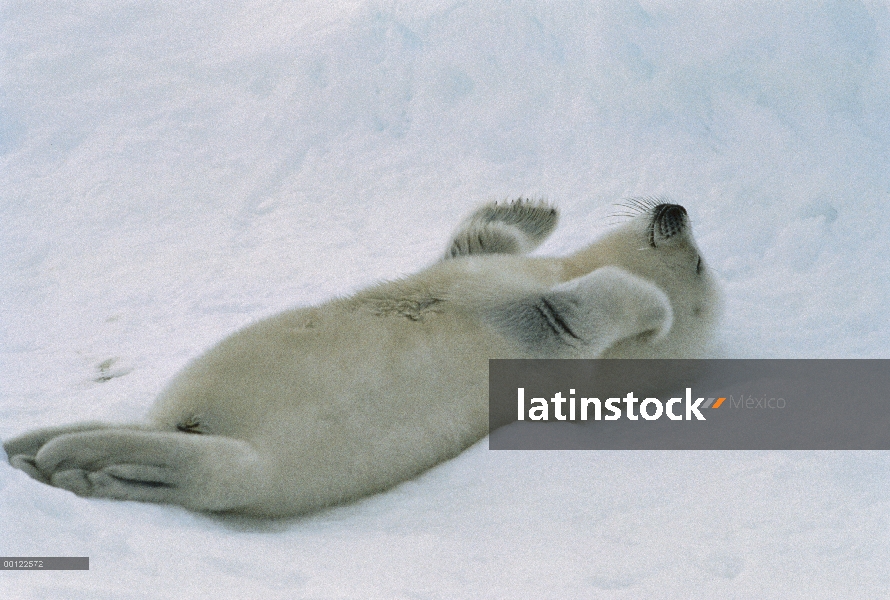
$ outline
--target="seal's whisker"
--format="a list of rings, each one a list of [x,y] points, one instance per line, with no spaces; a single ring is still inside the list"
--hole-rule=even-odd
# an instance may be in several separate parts
[[[618,208],[619,212],[611,213],[609,217],[618,217],[630,219],[634,218],[651,210],[663,202],[660,198],[651,197],[627,197],[613,204]]]

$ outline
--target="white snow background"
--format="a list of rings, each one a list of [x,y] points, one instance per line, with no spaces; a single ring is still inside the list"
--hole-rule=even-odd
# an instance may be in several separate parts
[[[888,358],[890,277],[890,10],[886,3],[852,1],[715,2],[291,2],[283,1],[3,0],[0,17],[0,438],[73,420],[138,420],[167,380],[191,358],[242,325],[292,306],[311,304],[420,269],[440,256],[455,224],[480,201],[528,196],[547,199],[562,208],[561,226],[540,253],[561,253],[580,247],[608,228],[617,200],[637,196],[667,197],[688,207],[699,244],[726,291],[726,314],[719,333],[721,357]],[[491,452],[484,441],[454,459],[384,494],[307,517],[282,521],[219,519],[168,506],[80,499],[0,463],[0,556],[90,556],[90,571],[0,571],[0,598],[879,598],[890,590],[890,454],[879,452]]]

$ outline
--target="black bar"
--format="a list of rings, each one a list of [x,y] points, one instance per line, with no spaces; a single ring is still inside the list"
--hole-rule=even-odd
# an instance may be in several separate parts
[[[0,557],[0,570],[89,570],[89,557]]]

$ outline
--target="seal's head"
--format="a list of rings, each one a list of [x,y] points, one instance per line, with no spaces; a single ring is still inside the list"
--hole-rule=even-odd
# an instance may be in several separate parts
[[[626,206],[633,209],[632,218],[594,243],[595,253],[603,258],[605,264],[617,266],[652,282],[662,289],[670,298],[674,317],[673,325],[667,335],[658,340],[647,339],[643,336],[622,341],[611,348],[604,357],[700,357],[707,353],[720,312],[720,296],[717,283],[694,239],[687,210],[682,205],[648,200],[632,202]]]

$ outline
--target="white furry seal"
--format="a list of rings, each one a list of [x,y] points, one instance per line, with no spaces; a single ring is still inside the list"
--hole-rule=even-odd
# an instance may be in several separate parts
[[[171,503],[197,510],[275,516],[299,514],[387,489],[461,452],[488,433],[487,372],[488,358],[695,357],[704,351],[719,311],[717,290],[693,240],[685,208],[675,204],[636,203],[637,216],[583,250],[563,258],[525,257],[556,227],[557,211],[544,203],[520,201],[482,206],[460,226],[443,260],[411,277],[374,286],[353,296],[283,313],[236,332],[187,366],[158,398],[145,423],[129,425],[90,423],[38,430],[4,444],[11,463],[39,480],[87,496]]]

